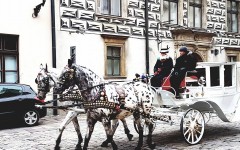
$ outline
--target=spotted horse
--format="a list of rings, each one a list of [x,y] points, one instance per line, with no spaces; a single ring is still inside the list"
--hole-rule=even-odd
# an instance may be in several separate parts
[[[82,135],[80,131],[80,127],[78,121],[77,116],[83,112],[81,102],[82,97],[77,94],[77,96],[73,97],[74,96],[68,97],[66,97],[70,94],[75,93],[79,93],[79,89],[74,86],[75,87],[70,87],[63,92],[60,99],[59,99],[52,100],[44,102],[47,104],[57,100],[61,102],[62,104],[63,105],[57,107],[59,110],[59,108],[67,110],[67,114],[60,126],[59,129],[59,134],[56,141],[55,150],[60,149],[60,145],[62,136],[62,134],[64,130],[70,122],[72,122],[77,133],[78,138],[78,142],[76,146],[76,149],[81,149],[81,144],[83,141]],[[41,100],[43,100],[47,97],[45,96],[50,93],[55,86],[56,88],[56,84],[58,81],[58,77],[60,73],[58,69],[54,68],[48,69],[47,64],[45,68],[41,65],[40,70],[35,81],[38,86],[38,90],[37,97]],[[125,131],[125,133],[130,141],[131,141],[133,136],[130,132],[127,125],[126,121],[123,117],[123,119],[119,119],[122,121]],[[101,145],[103,147],[107,147],[109,142],[107,141],[109,140],[105,140]],[[95,116],[96,116],[94,112],[90,112],[90,109],[88,114]],[[51,108],[56,108],[54,107],[48,106],[46,107]],[[70,107],[65,107],[67,106],[72,106]],[[65,100],[66,101],[61,101],[61,100]],[[43,106],[38,106],[41,107]]]
[[[107,82],[105,81],[95,73],[91,70],[83,66],[78,65],[70,63],[63,70],[59,78],[59,82],[57,88],[54,89],[56,93],[62,93],[66,89],[72,86],[77,85],[86,104],[84,107],[88,107],[87,112],[88,116],[92,116],[87,118],[88,126],[88,132],[85,137],[83,149],[87,149],[88,145],[90,139],[96,122],[101,118],[101,119],[105,125],[105,129],[107,134],[107,139],[112,145],[113,149],[117,149],[117,146],[113,140],[113,136],[118,125],[118,119],[122,119],[127,117],[133,114],[134,120],[137,126],[139,133],[138,143],[136,149],[138,150],[142,148],[143,144],[143,128],[141,122],[141,115],[144,115],[145,121],[149,128],[149,132],[147,138],[147,143],[150,148],[155,148],[155,144],[152,140],[153,124],[153,120],[150,116],[154,95],[153,91],[150,86],[144,83],[140,82],[129,82],[125,83]],[[111,127],[109,120],[113,120],[113,124]],[[107,109],[101,107],[105,106],[110,105]],[[163,122],[166,118],[162,117]]]

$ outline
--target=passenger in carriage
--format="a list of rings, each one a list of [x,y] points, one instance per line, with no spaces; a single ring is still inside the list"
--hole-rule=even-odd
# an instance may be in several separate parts
[[[160,51],[160,56],[159,60],[158,58],[154,67],[154,75],[151,79],[151,85],[154,87],[160,87],[162,84],[163,78],[168,76],[170,73],[173,67],[173,62],[172,58],[168,55],[168,49],[165,49]]]
[[[195,69],[196,65],[196,60],[194,56],[193,57],[192,52],[187,49],[187,47],[182,47],[179,49],[180,55],[176,60],[175,67],[174,65],[174,70],[171,75],[170,79],[170,83],[174,90],[175,90],[176,94],[176,98],[180,98],[179,92],[179,88],[180,84],[184,78],[186,74],[187,71],[191,71]]]

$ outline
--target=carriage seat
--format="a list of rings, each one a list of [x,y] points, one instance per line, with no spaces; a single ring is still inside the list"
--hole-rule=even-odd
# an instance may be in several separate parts
[[[165,77],[163,79],[162,86],[161,86],[163,90],[166,90],[171,91],[172,87],[171,89],[170,76]],[[181,93],[182,90],[183,92],[183,88],[184,90],[186,86],[185,77],[180,84],[179,88]]]
[[[197,76],[188,76],[190,77],[185,77],[181,82],[179,88],[180,93],[183,93],[186,88],[187,84],[187,83],[192,82],[197,82],[198,80]],[[171,89],[170,76],[163,78],[162,87],[163,90],[166,90],[171,91],[172,87]]]

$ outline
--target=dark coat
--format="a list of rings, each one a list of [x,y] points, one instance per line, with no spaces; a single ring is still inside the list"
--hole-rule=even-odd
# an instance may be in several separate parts
[[[164,61],[162,61],[158,59],[154,67],[154,72],[157,72],[159,67],[160,69],[161,67],[161,71],[158,73],[164,77],[168,76],[170,73],[173,67],[173,61],[171,57],[170,57]]]
[[[179,93],[179,87],[181,82],[184,78],[186,74],[187,71],[190,71],[195,69],[196,65],[196,60],[192,54],[188,53],[187,55],[187,53],[177,58],[176,61],[173,73],[171,74],[170,81],[171,85],[174,89],[176,93],[175,93],[178,97]]]
[[[181,56],[176,59],[176,63],[174,69],[174,70],[178,71],[176,70],[181,70],[190,71],[195,69],[196,65],[196,61],[193,55],[191,54],[185,54]]]

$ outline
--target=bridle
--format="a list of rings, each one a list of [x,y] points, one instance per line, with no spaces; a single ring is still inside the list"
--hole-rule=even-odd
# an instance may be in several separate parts
[[[50,81],[51,79],[54,83],[55,84],[56,84],[52,77],[48,75],[45,77],[42,77],[43,75],[41,74],[43,73],[38,73],[36,80],[35,80],[38,86],[38,91],[45,92],[46,93],[50,91]],[[41,80],[41,77],[43,78]]]

